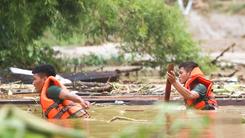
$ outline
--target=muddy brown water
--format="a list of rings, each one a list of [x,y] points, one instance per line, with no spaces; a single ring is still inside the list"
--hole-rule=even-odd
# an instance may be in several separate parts
[[[89,138],[105,138],[110,137],[114,135],[118,135],[120,133],[126,128],[135,124],[142,125],[146,125],[155,120],[157,113],[158,115],[159,109],[155,105],[139,106],[128,106],[118,105],[114,106],[110,105],[111,106],[99,107],[92,107],[88,112],[92,118],[88,119],[77,119],[55,120],[48,120],[51,122],[58,125],[65,127],[70,127],[79,129],[84,130],[87,132]],[[227,138],[234,137],[240,138],[245,136],[245,125],[243,125],[241,121],[242,117],[245,117],[245,106],[220,106],[220,109],[217,111],[199,111],[193,116],[196,118],[202,118],[205,114],[209,117],[211,121],[210,125],[199,130],[200,134],[198,137]],[[193,122],[193,119],[186,116],[191,113],[186,110],[182,110],[185,108],[182,106],[178,106],[175,111],[169,114],[168,119],[171,121],[168,121],[167,125],[162,128],[162,130],[166,131],[165,135],[169,137],[189,137],[189,128],[182,129],[174,133],[167,133],[167,131],[174,123],[178,118],[183,121],[187,124]],[[22,112],[27,112],[28,108],[32,110],[29,113],[42,118],[41,105],[16,105],[24,111]],[[128,121],[122,120],[117,120],[113,122],[108,122],[114,116],[120,116],[132,118],[138,120],[145,120],[141,122]],[[198,122],[197,125],[198,128]]]

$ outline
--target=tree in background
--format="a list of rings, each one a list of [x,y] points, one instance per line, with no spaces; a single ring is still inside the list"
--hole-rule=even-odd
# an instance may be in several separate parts
[[[91,28],[91,32],[103,32],[104,36],[102,37],[108,41],[109,36],[113,36],[119,39],[115,40],[121,42],[121,50],[126,53],[131,53],[135,54],[140,55],[141,59],[144,60],[150,61],[151,64],[147,64],[150,62],[141,62],[145,65],[149,66],[154,67],[160,66],[160,72],[165,74],[169,63],[173,62],[177,65],[182,62],[190,60],[197,62],[202,66],[204,66],[206,72],[208,70],[206,63],[210,62],[208,57],[206,57],[201,54],[200,55],[201,49],[197,48],[197,42],[193,41],[190,33],[187,29],[186,24],[184,17],[179,9],[178,4],[174,6],[169,6],[165,4],[165,1],[141,0],[113,1],[107,1],[99,1],[100,4],[98,4],[95,11],[91,17],[98,22],[93,23],[94,28]]]
[[[75,33],[83,34],[89,38],[98,38],[102,41],[111,41],[110,36],[114,36],[113,42],[121,42],[121,50],[126,53],[138,54],[142,57],[147,57],[155,64],[151,64],[152,67],[160,66],[161,72],[165,72],[168,64],[172,62],[176,64],[188,60],[192,60],[199,63],[204,61],[202,56],[199,54],[200,50],[196,48],[196,42],[192,40],[190,34],[186,29],[184,17],[177,6],[167,6],[164,1],[140,0],[126,0],[122,1],[112,0],[93,0],[89,1],[81,0],[58,0],[54,1],[50,0],[43,1],[33,0],[4,0],[0,2],[0,46],[0,59],[1,67],[14,66],[26,68],[32,68],[34,64],[49,63],[59,66],[54,58],[52,57],[53,51],[50,47],[44,45],[38,41],[47,29],[51,30],[58,38],[70,38]]]
[[[55,58],[53,56],[53,49],[38,42],[37,40],[39,40],[47,29],[52,29],[53,32],[59,37],[67,38],[72,36],[73,32],[79,31],[83,17],[86,13],[82,1],[76,0],[55,0],[57,1],[49,0],[42,1],[36,0],[2,0],[0,3],[0,68],[8,67],[9,66],[13,66],[30,69],[35,65],[43,63],[49,63],[53,64],[57,67],[58,65]]]

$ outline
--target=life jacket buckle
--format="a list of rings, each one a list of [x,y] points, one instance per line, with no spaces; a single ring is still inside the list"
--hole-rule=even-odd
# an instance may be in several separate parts
[[[61,110],[63,113],[67,111],[65,108],[62,108]]]
[[[56,108],[59,112],[60,110],[59,106],[58,105]]]
[[[207,110],[215,110],[215,106],[213,102],[212,104],[210,104],[206,105]]]

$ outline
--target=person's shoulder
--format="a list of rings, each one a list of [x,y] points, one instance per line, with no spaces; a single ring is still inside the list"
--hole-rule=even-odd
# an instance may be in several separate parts
[[[50,98],[59,98],[60,91],[63,89],[59,86],[57,85],[53,85],[51,86],[47,89],[47,97]]]
[[[54,85],[50,86],[47,90],[48,92],[56,90],[60,90],[63,89],[59,86],[57,85]]]
[[[204,84],[200,83],[199,83],[195,86],[198,88],[202,90],[207,90],[206,86]]]
[[[62,88],[60,86],[56,85],[52,85],[48,88]]]
[[[205,85],[201,83],[198,83],[197,86],[201,87],[205,87]]]

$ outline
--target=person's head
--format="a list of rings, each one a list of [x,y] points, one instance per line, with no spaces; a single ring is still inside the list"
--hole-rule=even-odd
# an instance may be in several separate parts
[[[188,62],[184,62],[179,65],[179,70],[180,68],[179,73],[179,80],[181,84],[185,84],[189,77],[190,77],[191,73],[191,71],[195,68],[199,66],[198,64],[192,61],[186,61]]]
[[[33,74],[33,84],[36,90],[36,92],[41,92],[44,84],[45,84],[46,79],[50,76],[54,76],[55,78],[56,74],[56,70],[52,65],[48,64],[43,64],[41,65],[40,65],[34,68],[32,72]]]

